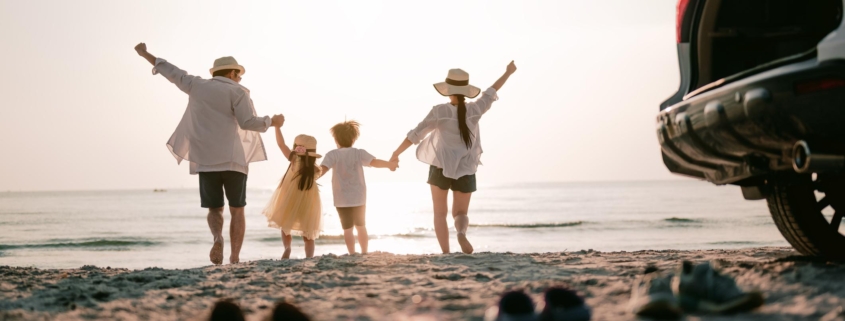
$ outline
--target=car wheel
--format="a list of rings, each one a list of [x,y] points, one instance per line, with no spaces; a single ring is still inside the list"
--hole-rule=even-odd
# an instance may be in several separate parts
[[[838,174],[805,174],[783,173],[769,179],[770,192],[767,199],[770,212],[780,232],[785,238],[796,250],[805,255],[818,256],[839,260],[845,259],[845,228],[841,224],[845,210],[845,176]]]

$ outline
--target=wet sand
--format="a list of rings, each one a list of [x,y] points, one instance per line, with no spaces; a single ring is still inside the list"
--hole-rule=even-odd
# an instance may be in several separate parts
[[[307,260],[267,260],[180,270],[152,269],[132,270],[87,266],[78,269],[50,270],[21,267],[0,267],[0,320],[201,320],[207,317],[214,302],[220,298],[232,298],[244,308],[248,320],[265,320],[274,302],[281,300],[295,303],[316,320],[410,320],[409,316],[430,320],[481,320],[504,290],[523,288],[539,302],[546,287],[566,284],[582,293],[594,312],[593,320],[627,320],[636,319],[628,310],[631,286],[649,263],[662,269],[675,270],[682,260],[715,261],[745,289],[758,289],[766,293],[766,304],[758,310],[733,316],[689,316],[688,320],[845,320],[845,264],[828,262],[802,257],[789,248],[754,248],[738,250],[604,252],[585,251],[533,254],[491,253],[436,255],[395,255],[387,253],[375,253],[364,256],[327,255]]]

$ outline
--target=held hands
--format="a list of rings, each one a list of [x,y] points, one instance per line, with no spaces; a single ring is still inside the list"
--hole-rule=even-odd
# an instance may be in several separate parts
[[[513,74],[517,69],[517,68],[514,63],[514,61],[511,61],[506,68],[506,73],[509,74]]]
[[[147,53],[147,48],[145,43],[140,43],[134,47],[135,51],[141,56],[144,56],[145,53]]]
[[[398,155],[396,155],[395,152],[387,163],[387,168],[391,170],[391,171],[395,171],[398,167],[399,169],[399,162]]]
[[[279,115],[274,115],[271,119],[271,126],[279,128],[280,127],[282,127],[285,121],[285,117],[281,114],[277,114]]]

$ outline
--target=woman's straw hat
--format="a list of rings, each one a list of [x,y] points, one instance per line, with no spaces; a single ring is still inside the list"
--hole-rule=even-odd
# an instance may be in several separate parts
[[[301,146],[305,148],[306,155],[316,158],[321,158],[322,156],[316,153],[317,141],[314,137],[307,135],[299,135],[295,137],[294,144],[296,146]]]
[[[434,84],[434,88],[443,96],[458,95],[462,95],[469,98],[475,98],[482,91],[477,87],[469,85],[469,74],[461,69],[450,69],[446,79],[444,82]]]
[[[241,65],[239,65],[235,59],[230,56],[225,56],[227,57],[222,57],[215,60],[212,68],[208,71],[212,74],[217,71],[221,70],[232,69],[239,70],[239,75],[245,74],[245,68]]]

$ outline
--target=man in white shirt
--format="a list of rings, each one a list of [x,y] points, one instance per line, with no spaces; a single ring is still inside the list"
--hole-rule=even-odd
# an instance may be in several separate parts
[[[222,264],[224,240],[222,236],[224,200],[224,188],[232,219],[230,227],[231,254],[229,263],[238,263],[245,230],[244,208],[246,204],[246,185],[249,163],[268,159],[259,132],[265,132],[270,126],[281,126],[284,122],[283,115],[257,117],[248,89],[238,84],[246,70],[233,57],[223,57],[216,60],[210,71],[212,78],[208,79],[190,75],[163,59],[157,58],[148,52],[143,42],[135,47],[136,52],[154,66],[153,74],[161,74],[189,96],[188,106],[182,119],[167,144],[170,151],[180,164],[182,160],[189,160],[191,174],[199,174],[201,206],[208,209],[207,221],[215,242],[210,252],[210,259],[213,264]]]

